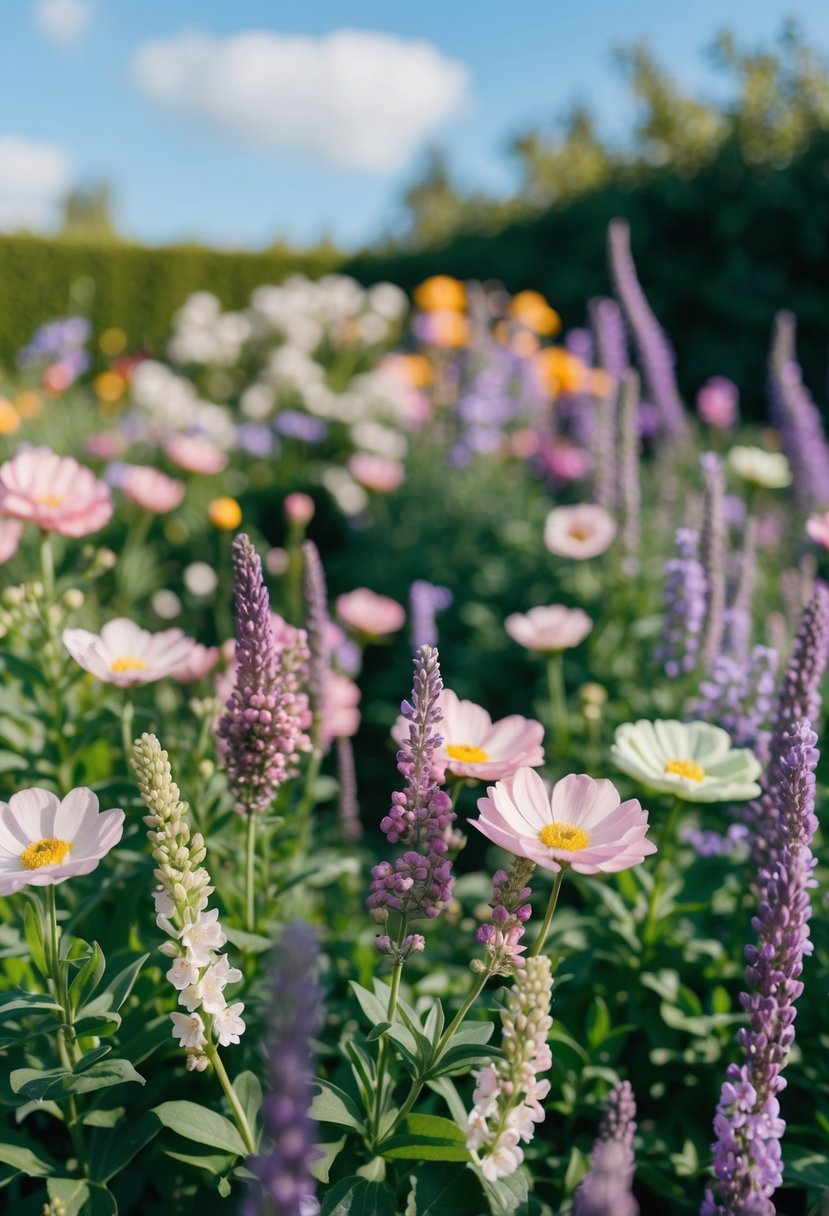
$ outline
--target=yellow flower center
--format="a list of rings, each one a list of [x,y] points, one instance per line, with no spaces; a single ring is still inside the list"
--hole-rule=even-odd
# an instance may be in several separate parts
[[[447,753],[451,758],[463,763],[473,764],[474,763],[485,763],[489,761],[489,754],[483,749],[467,744],[453,744],[446,747]]]
[[[547,848],[571,851],[581,850],[589,845],[589,834],[578,826],[565,823],[553,822],[543,827],[539,833],[539,839]]]
[[[63,862],[73,847],[72,843],[56,838],[44,838],[30,844],[19,857],[26,869],[33,870],[49,865],[58,865]]]
[[[110,663],[110,670],[114,673],[120,674],[132,671],[146,671],[149,665],[139,658],[132,656],[126,655],[117,657]]]
[[[591,538],[591,532],[583,526],[575,525],[569,529],[568,534],[570,538],[576,541],[585,541]]]
[[[50,508],[56,508],[62,505],[63,499],[60,495],[49,494],[37,497],[36,501],[40,505]]]
[[[670,760],[665,763],[665,772],[674,774],[697,783],[704,781],[706,774],[704,768],[695,761],[688,759],[679,759],[675,758]]]

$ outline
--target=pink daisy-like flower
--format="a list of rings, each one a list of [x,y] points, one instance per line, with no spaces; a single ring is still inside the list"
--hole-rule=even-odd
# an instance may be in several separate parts
[[[348,468],[355,480],[368,489],[378,493],[390,493],[401,485],[405,478],[405,469],[400,461],[385,457],[362,452],[352,454],[348,462]]]
[[[65,629],[62,636],[64,645],[71,656],[83,669],[102,681],[124,687],[153,682],[172,674],[191,659],[197,643],[176,627],[155,634],[141,628],[129,618],[116,618],[103,626],[100,635],[79,628]]]
[[[109,522],[114,508],[109,487],[89,469],[80,465],[73,457],[61,457],[46,446],[23,450],[0,467],[0,513],[33,523],[48,531],[55,531],[67,537],[82,537],[98,531]]]
[[[577,646],[592,629],[592,621],[586,613],[579,609],[571,609],[561,605],[532,607],[526,614],[511,614],[504,623],[505,630],[514,641],[529,650],[548,654]]]
[[[544,541],[548,550],[556,555],[578,559],[587,559],[605,552],[612,542],[616,534],[616,521],[603,507],[591,504],[580,504],[575,506],[555,508],[547,516],[544,533]]]
[[[533,767],[544,763],[543,741],[544,729],[541,723],[516,715],[511,715],[494,723],[486,710],[471,701],[460,700],[452,690],[444,688],[439,700],[443,716],[438,728],[444,744],[435,752],[435,764],[456,776],[487,780],[498,780],[508,776],[524,765]]]
[[[580,873],[618,872],[638,864],[656,851],[656,846],[647,838],[648,814],[635,798],[622,803],[617,788],[607,779],[596,780],[585,774],[572,774],[560,779],[549,792],[541,778],[533,769],[525,767],[487,790],[486,795],[478,800],[480,819],[471,821],[489,840],[517,856],[524,857],[555,873],[567,866]]]
[[[291,522],[304,527],[313,519],[316,508],[313,498],[305,493],[297,491],[287,494],[283,506],[286,518]]]
[[[99,812],[98,798],[89,788],[75,788],[60,801],[52,792],[39,788],[27,789],[12,795],[8,804],[0,801],[0,895],[10,895],[27,885],[44,886],[59,883],[71,877],[91,873],[100,861],[121,839],[125,815],[120,808]]]
[[[823,514],[818,514],[810,516],[807,520],[805,527],[806,532],[810,539],[817,544],[829,549],[829,509]]]
[[[360,689],[352,679],[338,672],[332,671],[327,674],[325,681],[322,717],[322,728],[324,744],[327,748],[336,737],[350,737],[356,734],[360,724],[360,712],[358,707],[361,696]]]
[[[336,611],[340,618],[347,626],[360,633],[372,637],[378,637],[394,633],[402,627],[405,621],[405,609],[396,601],[366,588],[358,588],[351,592],[339,596],[336,601]]]
[[[164,446],[167,457],[175,464],[188,472],[205,475],[211,475],[223,471],[228,462],[227,454],[205,438],[181,433],[170,435]]]
[[[0,518],[0,564],[5,563],[17,552],[23,531],[23,523],[17,520]]]
[[[125,470],[120,484],[123,492],[128,498],[142,508],[155,514],[162,514],[173,510],[181,504],[186,488],[184,483],[167,475],[151,466],[137,466],[130,466]]]

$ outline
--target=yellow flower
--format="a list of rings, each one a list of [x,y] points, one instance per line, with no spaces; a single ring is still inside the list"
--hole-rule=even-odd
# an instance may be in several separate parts
[[[404,377],[413,388],[425,388],[434,381],[434,369],[430,361],[426,356],[419,354],[401,354],[395,356],[394,365],[399,368]]]
[[[563,348],[559,347],[546,347],[538,352],[533,360],[542,388],[552,399],[563,393],[580,391],[586,387],[590,371],[581,360]]]
[[[468,346],[470,334],[469,322],[466,316],[458,312],[448,311],[440,311],[432,313],[429,335],[429,340],[436,346],[443,348],[456,348]]]
[[[541,336],[550,336],[561,330],[561,318],[540,293],[532,290],[525,290],[514,296],[509,305],[510,316],[517,322]]]
[[[464,284],[458,280],[446,275],[437,275],[427,279],[416,288],[414,294],[414,302],[419,309],[425,312],[436,312],[449,311],[461,313],[465,311],[467,302]]]
[[[120,400],[124,393],[126,386],[124,378],[115,371],[104,371],[94,378],[93,386],[96,394],[101,401],[108,404],[113,404]]]
[[[21,418],[30,419],[39,417],[43,411],[43,403],[40,395],[32,390],[25,390],[16,395],[14,403],[17,412]]]
[[[230,531],[235,529],[240,525],[242,518],[242,513],[240,505],[233,497],[222,497],[212,501],[209,508],[209,519],[211,524],[218,529]]]
[[[19,412],[15,408],[10,401],[0,397],[0,434],[5,435],[11,434],[15,432],[19,429],[21,422],[21,417]]]

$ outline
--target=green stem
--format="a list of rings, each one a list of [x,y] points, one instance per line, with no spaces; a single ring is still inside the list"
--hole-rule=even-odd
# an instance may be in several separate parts
[[[41,564],[41,575],[44,588],[44,594],[47,606],[47,612],[55,602],[55,575],[54,556],[52,548],[50,533],[44,530],[41,535],[41,546],[40,550]]]
[[[467,997],[455,1016],[439,1040],[435,1050],[435,1057],[439,1058],[443,1053],[450,1039],[459,1027],[479,995],[491,974],[489,970],[485,969],[477,977]]]
[[[389,1051],[387,1033],[381,1036],[378,1055],[375,1096],[373,1118],[375,1136],[379,1136],[380,1124],[383,1102],[383,1091]],[[386,1020],[392,1024],[395,1019],[402,973],[403,961],[398,957],[392,972],[389,997],[387,1008]],[[400,930],[398,934],[398,950],[405,934],[407,923],[405,917],[401,919]]]
[[[81,1056],[72,1033],[72,1014],[66,981],[66,969],[59,959],[59,932],[57,924],[55,885],[50,883],[45,889],[45,913],[46,925],[45,946],[48,972],[56,1001],[61,1007],[64,1025],[57,1032],[57,1047],[61,1065],[70,1072]],[[83,1175],[88,1176],[83,1134],[76,1103],[73,1096],[65,1100],[66,1112],[65,1122]]]
[[[130,764],[134,741],[134,704],[131,694],[128,690],[125,696],[121,718],[121,734],[123,755],[128,775],[132,775]]]
[[[661,834],[659,844],[659,851],[654,871],[643,935],[643,943],[647,948],[653,943],[656,933],[659,898],[664,877],[665,866],[669,856],[669,849],[673,842],[675,835],[676,822],[682,807],[682,800],[675,798]]]
[[[561,651],[550,654],[547,665],[547,669],[552,737],[554,749],[558,752],[565,752],[569,746],[569,723],[563,672],[563,657]]]
[[[239,1131],[249,1156],[256,1155],[256,1142],[244,1111],[234,1090],[216,1046],[211,1044],[206,1051],[230,1105]]]
[[[255,932],[255,901],[254,897],[255,887],[256,825],[256,815],[249,811],[247,817],[245,880],[245,928],[247,932]]]
[[[556,874],[544,920],[536,940],[527,957],[536,957],[543,949],[557,904],[560,890],[563,880],[566,867],[562,867]]]

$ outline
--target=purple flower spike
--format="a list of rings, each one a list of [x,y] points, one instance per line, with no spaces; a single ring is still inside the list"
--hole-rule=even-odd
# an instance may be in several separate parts
[[[631,1192],[634,1169],[633,1139],[636,1128],[636,1104],[630,1083],[626,1081],[616,1084],[608,1097],[607,1106],[593,1150],[590,1171],[582,1181],[573,1198],[572,1216],[637,1216],[638,1206]]]
[[[303,586],[307,615],[307,630],[310,652],[309,692],[314,718],[319,720],[323,711],[325,688],[329,664],[329,655],[326,637],[328,617],[326,579],[317,546],[311,540],[305,540],[302,545],[304,562],[303,573]]]
[[[829,484],[829,448],[818,408],[803,381],[795,350],[795,321],[791,313],[783,312],[776,316],[769,367],[769,391],[772,421],[781,432],[783,448],[793,470],[793,490],[800,504],[807,509],[825,505],[826,489]]]
[[[451,591],[446,587],[434,584],[426,580],[417,580],[410,586],[410,613],[412,640],[415,651],[419,650],[421,646],[436,646],[438,638],[437,626],[435,618],[437,613],[445,610],[451,605],[453,597]]]
[[[725,515],[725,481],[722,463],[716,453],[708,452],[699,457],[704,479],[704,515],[700,549],[707,585],[707,606],[701,658],[704,665],[710,668],[721,649],[725,631],[726,586],[725,577],[727,550],[727,539]]]
[[[665,564],[666,576],[665,593],[666,613],[659,656],[667,675],[672,678],[694,670],[699,661],[700,641],[706,613],[706,581],[704,569],[698,557],[699,538],[695,530],[683,528],[676,530],[675,539],[677,555]]]

